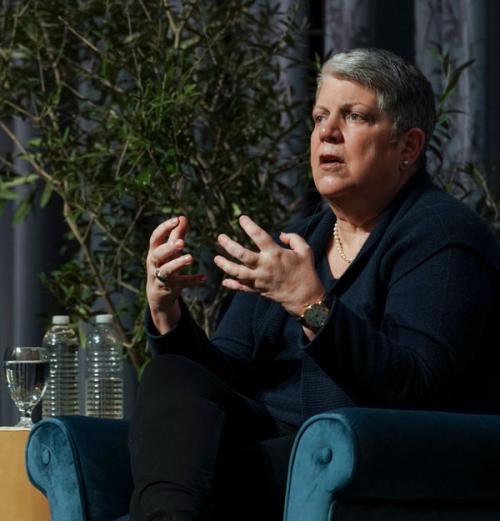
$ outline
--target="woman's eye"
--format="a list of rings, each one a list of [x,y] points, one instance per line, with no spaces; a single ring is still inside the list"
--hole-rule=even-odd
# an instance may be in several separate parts
[[[354,112],[351,112],[346,115],[346,119],[353,121],[362,121],[366,119],[363,114]]]
[[[313,116],[313,119],[316,124],[322,123],[326,118],[327,117],[323,114],[317,114]]]

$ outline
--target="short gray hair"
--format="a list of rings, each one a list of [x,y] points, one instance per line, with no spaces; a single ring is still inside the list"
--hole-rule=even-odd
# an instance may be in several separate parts
[[[318,91],[325,77],[330,76],[357,82],[376,92],[378,99],[379,109],[390,115],[394,123],[394,130],[397,137],[407,130],[417,127],[424,131],[427,145],[432,135],[436,122],[436,110],[433,90],[430,83],[420,70],[399,56],[389,51],[375,48],[360,48],[336,54],[331,57],[323,64],[318,79]]]

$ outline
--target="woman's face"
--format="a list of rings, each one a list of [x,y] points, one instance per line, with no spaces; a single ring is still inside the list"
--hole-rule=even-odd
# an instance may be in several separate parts
[[[389,115],[379,110],[376,93],[358,83],[330,76],[325,78],[319,91],[313,111],[314,127],[311,136],[311,166],[315,185],[320,194],[332,203],[353,204],[360,210],[366,205],[368,212],[379,207],[383,208],[394,196],[407,179],[408,175],[399,168],[402,162],[402,146],[400,140],[394,138],[392,120]]]

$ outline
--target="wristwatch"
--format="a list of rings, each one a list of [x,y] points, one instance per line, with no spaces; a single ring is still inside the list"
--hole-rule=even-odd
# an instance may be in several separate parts
[[[306,306],[301,316],[298,317],[299,322],[313,331],[316,331],[322,328],[325,324],[327,322],[330,311],[330,309],[325,302],[324,298],[319,301]]]

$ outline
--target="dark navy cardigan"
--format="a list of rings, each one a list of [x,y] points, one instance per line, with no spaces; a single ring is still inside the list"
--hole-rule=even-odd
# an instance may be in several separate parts
[[[183,304],[182,320],[173,331],[163,336],[157,335],[148,312],[146,319],[149,345],[153,354],[174,353],[190,357],[206,366],[240,391],[255,396],[287,379],[295,371],[301,371],[301,389],[304,417],[329,409],[335,401],[326,380],[333,380],[358,406],[373,407],[454,410],[473,412],[500,412],[500,249],[497,241],[475,213],[457,200],[434,186],[426,173],[417,173],[403,188],[384,213],[354,261],[333,287],[329,295],[332,307],[328,322],[305,348],[302,362],[283,360],[283,331],[288,315],[281,305],[253,293],[237,293],[210,341],[197,325]],[[305,237],[319,261],[331,236],[336,216],[328,209],[288,228]]]

